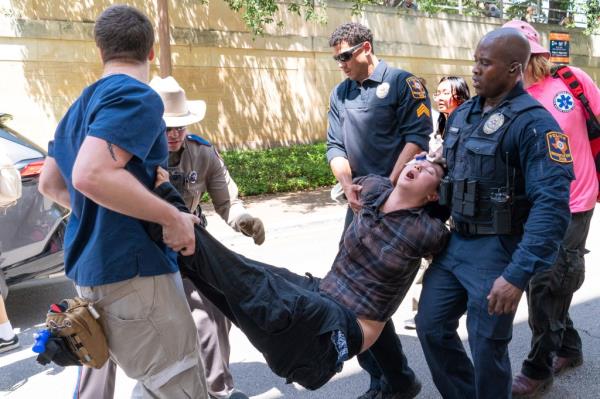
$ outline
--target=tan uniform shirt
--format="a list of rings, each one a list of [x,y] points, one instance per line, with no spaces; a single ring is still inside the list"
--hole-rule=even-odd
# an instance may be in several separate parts
[[[181,193],[186,204],[192,212],[195,212],[204,193],[208,192],[217,213],[235,230],[239,231],[236,221],[241,214],[247,213],[242,202],[238,197],[238,188],[236,184],[231,178],[223,161],[213,146],[200,143],[188,135],[183,144],[182,149],[178,152],[169,154],[169,171],[172,183]]]

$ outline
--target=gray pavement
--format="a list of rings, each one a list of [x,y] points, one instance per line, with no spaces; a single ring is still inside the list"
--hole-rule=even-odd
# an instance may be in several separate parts
[[[326,189],[274,196],[254,197],[246,201],[250,212],[263,219],[267,230],[266,242],[261,246],[255,246],[250,239],[233,231],[211,211],[207,212],[209,223],[208,229],[228,247],[249,257],[288,268],[297,273],[309,272],[319,277],[325,274],[335,256],[345,213],[345,207],[331,202]],[[30,398],[43,396],[47,398],[71,398],[76,374],[76,368],[43,367],[36,364],[30,349],[33,331],[42,322],[48,304],[73,294],[71,283],[60,280],[48,285],[13,290],[7,302],[8,310],[14,325],[19,329],[23,348],[0,356],[0,396],[5,395],[11,398]],[[588,248],[593,251],[586,257],[587,267],[586,283],[575,295],[571,315],[584,340],[585,362],[583,366],[557,379],[552,390],[545,398],[600,398],[600,288],[600,258],[599,251],[600,223],[597,216],[592,222],[592,230],[588,239]],[[315,392],[307,391],[296,385],[287,385],[269,370],[260,354],[249,343],[240,331],[234,328],[230,335],[232,345],[231,366],[237,388],[256,398],[310,398],[339,399],[354,398],[366,389],[368,378],[354,359],[346,363],[343,371],[321,389]],[[424,359],[414,331],[404,329],[402,321],[410,317],[410,301],[409,295],[393,318],[411,365],[424,384],[419,398],[439,398]],[[527,324],[527,310],[523,300],[517,313],[513,338],[510,348],[513,369],[517,370],[529,347],[530,334]],[[120,372],[117,379],[117,398],[128,398],[135,383]],[[460,328],[461,338],[467,339],[463,320]]]

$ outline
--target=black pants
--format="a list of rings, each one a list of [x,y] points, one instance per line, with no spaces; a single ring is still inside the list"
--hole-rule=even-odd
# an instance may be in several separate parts
[[[408,362],[402,348],[401,342],[395,331],[394,325],[391,318],[386,324],[381,334],[373,346],[368,350],[358,355],[357,359],[361,367],[369,373],[370,379],[369,390],[374,390],[386,392],[401,392],[408,389],[414,384],[416,377],[412,369],[408,366]],[[341,240],[343,240],[344,233],[353,220],[354,213],[351,208],[348,208]]]
[[[572,214],[572,218],[567,230],[555,264],[549,269],[534,275],[529,283],[527,295],[529,310],[529,324],[532,331],[531,349],[522,366],[522,373],[530,378],[537,379],[546,379],[552,375],[552,354],[563,357],[578,357],[582,356],[581,340],[573,325],[568,312],[574,292],[583,284],[585,273],[584,253],[586,253],[585,244],[590,226],[593,210]]]
[[[278,375],[290,382],[294,381],[309,389],[316,389],[322,386],[340,370],[338,362],[338,350],[332,339],[332,332],[338,330],[345,335],[348,348],[348,358],[358,354],[362,345],[362,332],[352,312],[318,291],[318,279],[296,275],[289,271],[246,258],[226,248],[201,227],[196,227],[196,252],[192,257],[179,257],[179,264],[182,274],[190,279],[198,289],[234,323],[241,329],[255,347],[262,353],[270,368]]]

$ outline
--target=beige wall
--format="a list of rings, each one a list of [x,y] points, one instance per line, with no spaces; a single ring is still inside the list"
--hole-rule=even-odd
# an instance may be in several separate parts
[[[328,94],[343,77],[332,60],[327,37],[338,24],[353,19],[369,26],[374,32],[376,53],[391,64],[408,70],[427,79],[430,90],[441,75],[454,74],[469,78],[473,50],[480,36],[500,25],[501,20],[443,15],[429,17],[423,14],[399,15],[393,10],[370,6],[363,16],[351,17],[349,4],[330,2],[327,11],[328,25],[308,23],[282,10],[285,28],[270,28],[264,37],[253,38],[236,14],[221,0],[211,0],[205,5],[196,0],[171,0],[169,10],[172,27],[173,74],[187,91],[188,98],[207,100],[208,108],[205,120],[191,129],[216,143],[221,148],[265,146],[314,141],[325,137]],[[92,36],[94,18],[112,1],[0,0],[0,111],[16,116],[11,125],[45,147],[63,113],[84,87],[99,77],[101,68]],[[578,31],[571,31],[572,64],[582,67],[597,81],[600,77],[600,36],[586,37]],[[138,7],[156,21],[155,1],[123,1]],[[547,26],[538,26],[547,45]],[[153,64],[153,75],[159,68]]]

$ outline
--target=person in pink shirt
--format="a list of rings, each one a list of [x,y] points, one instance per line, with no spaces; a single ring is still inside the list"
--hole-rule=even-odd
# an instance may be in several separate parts
[[[554,117],[568,138],[573,160],[575,177],[570,186],[570,201],[571,221],[566,233],[556,261],[552,268],[536,274],[531,280],[528,288],[529,324],[532,330],[532,347],[518,374],[514,377],[512,388],[513,398],[532,397],[548,389],[551,385],[554,377],[567,369],[581,365],[583,361],[581,340],[568,313],[573,294],[583,284],[585,245],[598,192],[598,181],[587,132],[584,108],[561,79],[552,77],[553,64],[549,60],[549,51],[540,45],[538,32],[526,22],[514,20],[503,25],[521,31],[530,42],[531,56],[524,74],[524,86],[529,94],[541,103]],[[582,86],[596,117],[600,117],[600,91],[591,78],[579,68],[570,67]]]

